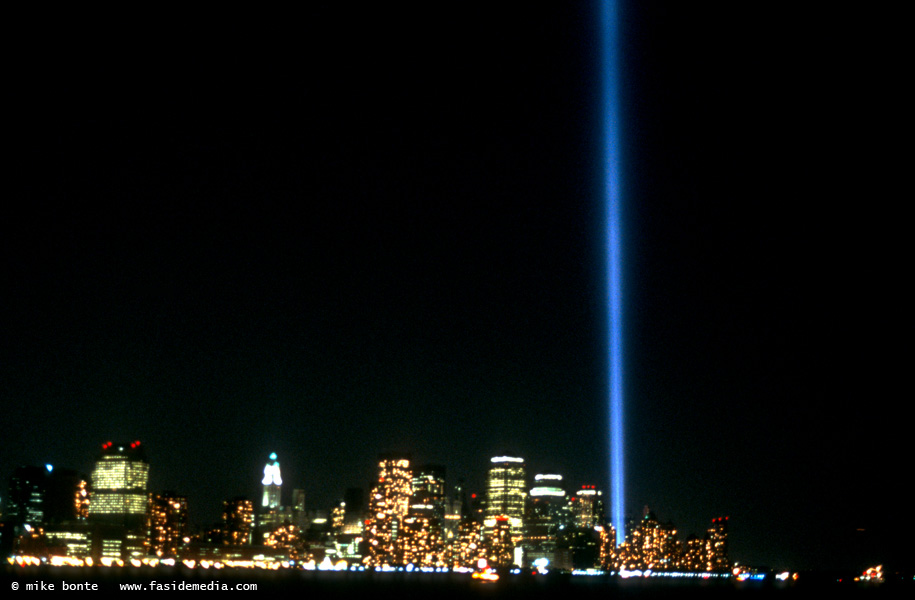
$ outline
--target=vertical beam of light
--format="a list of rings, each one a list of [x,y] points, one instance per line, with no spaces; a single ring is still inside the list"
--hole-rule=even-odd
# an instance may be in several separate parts
[[[606,203],[607,282],[609,397],[609,440],[612,522],[616,532],[616,543],[621,544],[625,538],[625,519],[624,421],[622,313],[621,198],[621,151],[619,73],[621,60],[618,21],[618,9],[616,0],[602,0],[601,5],[601,55],[603,124],[604,195]]]

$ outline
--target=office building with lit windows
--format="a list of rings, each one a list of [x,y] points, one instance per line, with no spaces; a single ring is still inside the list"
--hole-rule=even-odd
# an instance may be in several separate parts
[[[404,520],[404,563],[427,567],[445,567],[445,533],[444,529],[446,508],[445,503],[445,467],[440,465],[425,465],[414,470],[412,482],[412,494],[407,516]]]
[[[384,455],[378,460],[379,474],[369,499],[369,516],[366,522],[365,535],[368,546],[368,553],[364,560],[368,566],[400,565],[404,562],[404,520],[408,514],[412,492],[412,474],[409,458],[390,455]]]
[[[17,468],[9,479],[4,499],[2,529],[8,533],[6,539],[0,540],[0,551],[9,553],[13,551],[19,537],[24,535],[26,540],[34,534],[68,556],[81,557],[88,556],[90,551],[90,532],[86,524],[88,502],[87,477],[71,469],[56,468],[49,464],[42,467],[34,466]]]
[[[149,466],[144,449],[138,440],[128,444],[115,444],[109,441],[103,445],[91,476],[92,483],[88,509],[88,520],[94,527],[93,554],[120,559],[140,556],[145,553],[146,533],[147,489]]]
[[[254,505],[252,501],[243,497],[236,497],[224,502],[222,521],[222,541],[224,545],[235,546],[244,546],[252,544],[254,523]]]
[[[186,497],[178,495],[172,492],[150,494],[147,514],[148,522],[148,549],[150,553],[160,557],[177,557],[189,534],[188,509]]]
[[[261,481],[262,489],[262,499],[257,523],[259,532],[258,541],[268,536],[275,529],[283,525],[284,517],[283,509],[281,505],[282,479],[277,453],[269,454],[269,458],[263,470],[263,477]]]
[[[525,463],[522,458],[506,456],[500,456],[492,458],[487,480],[487,490],[484,523],[484,537],[496,527],[498,517],[507,517],[511,534],[517,544],[524,531],[522,531],[527,493],[526,488]]]
[[[145,524],[149,467],[144,451],[139,441],[128,444],[114,444],[108,441],[104,444],[91,476],[92,482],[88,512],[89,519],[93,521],[142,528]]]
[[[681,547],[677,540],[677,530],[669,523],[661,523],[652,511],[645,507],[642,519],[630,532],[626,540],[618,549],[617,563],[619,567],[634,570],[670,571],[682,567],[681,557]]]
[[[728,517],[719,517],[712,520],[711,525],[707,531],[706,538],[706,553],[707,557],[706,570],[724,572],[729,570],[730,566],[728,538]]]
[[[602,494],[594,485],[583,485],[574,495],[570,500],[569,507],[572,517],[572,525],[583,528],[589,529],[603,525],[605,515]]]
[[[569,523],[569,511],[567,494],[563,488],[562,476],[557,474],[537,474],[527,500],[524,528],[525,533],[523,543],[526,566],[532,564],[535,560],[546,559],[550,565],[556,565],[557,536],[560,528]]]
[[[281,504],[281,492],[282,480],[278,458],[276,452],[270,454],[269,459],[264,468],[264,475],[262,480],[263,492],[261,505],[263,509],[278,509]]]

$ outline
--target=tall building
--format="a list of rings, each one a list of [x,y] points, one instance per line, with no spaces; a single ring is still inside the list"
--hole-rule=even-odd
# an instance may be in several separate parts
[[[150,493],[149,498],[149,504],[147,513],[148,523],[148,548],[150,553],[160,557],[178,557],[189,531],[187,499],[172,492],[165,492],[160,494]]]
[[[682,549],[677,540],[677,531],[671,523],[661,523],[652,511],[646,506],[643,511],[643,517],[636,527],[632,529],[625,542],[618,549],[617,561],[620,568],[660,571],[669,571],[682,567]]]
[[[524,460],[520,458],[507,456],[500,456],[492,458],[487,481],[487,492],[484,525],[484,536],[495,529],[499,517],[507,517],[509,528],[516,544],[522,536],[522,532],[526,495],[526,481]]]
[[[262,480],[263,492],[261,505],[263,509],[278,509],[281,504],[281,492],[282,480],[278,458],[276,452],[270,454],[268,463],[264,466],[264,476]]]
[[[546,558],[551,565],[557,566],[557,536],[560,528],[569,523],[569,513],[567,495],[562,486],[562,476],[557,474],[537,474],[534,479],[535,483],[528,496],[524,527],[525,532],[523,544],[526,565],[530,565],[536,560]]]
[[[114,444],[110,441],[103,444],[91,476],[92,482],[88,511],[89,521],[97,526],[97,533],[93,541],[95,554],[108,557],[124,559],[144,554],[146,533],[147,488],[149,468],[144,449],[138,440],[128,444]]]
[[[404,519],[405,543],[404,561],[415,566],[438,567],[445,566],[445,483],[445,467],[440,465],[426,465],[413,471],[412,492],[408,516]]]
[[[88,500],[86,477],[71,469],[54,468],[51,464],[40,467],[18,467],[9,479],[8,493],[4,496],[6,501],[2,530],[8,532],[5,539],[0,539],[0,552],[10,554],[19,539],[27,544],[29,539],[43,534],[49,548],[54,548],[54,552],[81,557],[90,555],[90,533],[85,523]]]
[[[729,570],[730,566],[728,542],[728,517],[720,517],[712,520],[712,524],[707,531],[706,539],[707,571],[725,571]]]
[[[261,504],[257,523],[259,532],[258,543],[267,538],[273,530],[283,525],[284,515],[281,503],[282,479],[280,471],[280,466],[276,452],[269,454],[269,459],[264,468],[261,482],[263,491]]]
[[[420,513],[442,524],[444,520],[446,511],[445,476],[445,467],[441,465],[426,465],[415,470],[413,475],[412,486],[411,512]]]
[[[15,469],[8,481],[8,489],[4,511],[4,519],[18,529],[27,524],[31,526],[38,526],[44,523],[45,517],[45,493],[47,486],[47,469],[35,466],[23,466]]]
[[[116,445],[109,441],[104,444],[91,476],[92,484],[88,514],[91,521],[143,528],[145,524],[149,467],[144,450],[139,441]]]
[[[604,509],[602,496],[602,492],[593,485],[583,485],[570,500],[569,508],[572,516],[574,526],[588,529],[604,525]]]
[[[513,537],[508,517],[504,516],[498,516],[495,520],[495,524],[484,537],[483,542],[487,564],[494,567],[505,568],[511,566],[513,561],[517,564],[519,561],[515,557],[515,551],[516,547]]]
[[[449,561],[449,565],[453,567],[475,568],[479,560],[486,558],[486,550],[483,545],[482,534],[482,525],[477,521],[470,518],[462,518],[459,523],[454,539],[452,540]]]
[[[231,546],[243,546],[252,544],[254,518],[254,506],[251,500],[241,497],[237,497],[224,502],[222,533],[223,544]]]
[[[695,572],[705,571],[707,567],[706,540],[691,533],[685,541],[678,566],[682,571]]]
[[[369,551],[364,561],[370,566],[398,565],[404,562],[404,537],[403,533],[404,521],[408,514],[412,490],[412,475],[409,458],[383,454],[379,461],[379,474],[369,500],[369,517],[366,522],[365,533]]]

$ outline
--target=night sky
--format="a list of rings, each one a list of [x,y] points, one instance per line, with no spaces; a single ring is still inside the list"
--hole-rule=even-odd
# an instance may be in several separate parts
[[[194,522],[217,521],[223,500],[240,494],[255,498],[266,457],[278,452],[286,490],[305,488],[309,507],[328,508],[351,486],[367,487],[379,452],[408,451],[417,463],[440,463],[480,494],[490,457],[504,452],[525,457],[529,472],[562,472],[571,491],[586,482],[608,490],[606,338],[599,25],[593,3],[570,7],[374,9],[185,20],[174,15],[128,22],[117,31],[22,32],[7,85],[7,192],[0,224],[2,254],[0,372],[3,425],[0,476],[20,465],[50,463],[89,472],[102,442],[141,440],[147,449],[153,489],[187,494]],[[911,277],[896,184],[903,159],[892,154],[894,83],[878,65],[900,49],[877,33],[887,17],[691,7],[658,2],[624,7],[623,126],[628,514],[639,515],[645,504],[684,533],[702,533],[712,517],[730,515],[733,560],[779,568],[861,567],[911,558],[912,524],[901,489],[913,453],[900,442],[912,421],[897,408],[911,393],[899,384],[903,367],[902,283]]]

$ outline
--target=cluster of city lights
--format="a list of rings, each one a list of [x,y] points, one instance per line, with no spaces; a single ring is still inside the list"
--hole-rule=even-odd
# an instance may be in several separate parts
[[[77,519],[67,526],[33,527],[24,522],[13,563],[21,565],[41,564],[107,567],[181,565],[187,568],[295,568],[307,570],[390,570],[412,572],[506,572],[523,567],[540,576],[554,570],[584,575],[619,572],[645,574],[662,571],[727,571],[727,518],[714,519],[707,536],[696,544],[679,545],[673,529],[659,524],[649,512],[621,546],[614,545],[615,529],[604,521],[602,492],[589,484],[567,496],[560,474],[540,473],[532,479],[542,485],[528,491],[525,460],[519,457],[494,456],[488,474],[485,504],[470,518],[454,499],[447,499],[443,466],[433,465],[414,466],[401,455],[379,460],[377,478],[366,507],[351,511],[344,501],[335,508],[328,537],[318,546],[305,540],[309,524],[323,530],[329,519],[316,514],[303,521],[305,492],[296,489],[294,506],[281,506],[280,467],[276,453],[270,454],[262,482],[265,504],[255,513],[253,502],[241,497],[225,501],[222,525],[199,538],[189,533],[187,498],[173,492],[146,493],[149,465],[137,445],[117,445],[105,443],[93,473],[91,492],[86,498],[87,482],[73,483]],[[572,555],[569,544],[588,545],[590,565]],[[145,500],[143,513],[121,498],[127,490]],[[85,522],[93,522],[104,527],[90,536]],[[560,538],[566,549],[557,552]],[[88,500],[88,511],[80,510]]]

